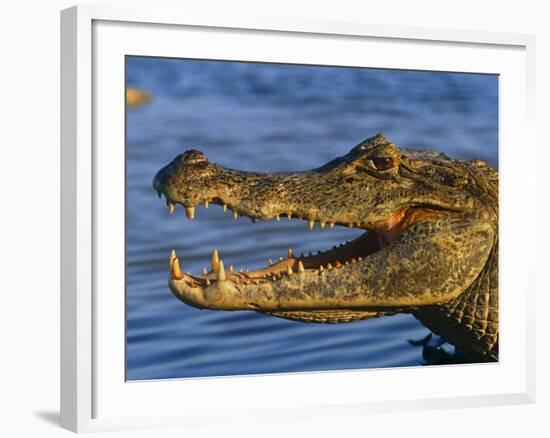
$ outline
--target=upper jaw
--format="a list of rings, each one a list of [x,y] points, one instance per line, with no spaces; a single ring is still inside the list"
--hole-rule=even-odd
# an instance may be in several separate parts
[[[174,213],[176,205],[182,205],[188,218],[193,220],[197,206],[203,205],[207,208],[212,204],[220,205],[225,211],[230,210],[235,218],[245,216],[253,220],[279,220],[283,218],[305,220],[311,230],[317,223],[320,228],[331,227],[338,225],[350,227],[369,228],[354,205],[346,206],[319,205],[320,196],[311,185],[310,179],[313,177],[311,172],[279,173],[264,174],[239,171],[210,163],[200,151],[187,151],[158,171],[153,180],[153,186],[159,197],[165,196],[170,215]],[[320,178],[319,182],[331,187],[336,187],[337,183],[331,176],[325,177],[314,174]],[[298,193],[297,187],[303,187],[304,191],[310,191],[310,196],[307,200],[303,193]]]
[[[276,196],[276,188],[273,193],[255,200],[247,196],[244,200],[238,190],[234,189],[210,187],[206,189],[193,191],[178,187],[170,182],[166,182],[166,176],[161,176],[162,169],[155,177],[152,184],[160,199],[164,195],[167,207],[171,216],[175,211],[177,205],[181,205],[188,219],[195,219],[197,207],[201,205],[208,209],[213,204],[222,207],[224,212],[230,212],[235,220],[239,217],[248,217],[253,223],[257,220],[265,221],[274,220],[279,221],[297,219],[305,222],[311,231],[316,225],[321,229],[332,229],[337,225],[352,228],[368,229],[371,222],[361,218],[351,205],[347,212],[342,213],[342,207],[339,212],[329,210],[325,211],[317,205],[311,205],[300,199],[283,199],[271,200],[270,198]],[[263,187],[263,191],[270,191],[269,187]],[[249,187],[247,190],[253,191],[253,187]],[[285,183],[292,185],[291,181]],[[275,188],[277,183],[273,184]]]
[[[160,197],[165,196],[169,213],[173,214],[177,204],[182,206],[188,219],[194,219],[198,205],[204,205],[206,209],[213,204],[221,206],[225,212],[230,212],[235,220],[241,216],[248,217],[253,223],[257,220],[265,221],[269,220],[294,219],[303,220],[311,231],[316,225],[321,229],[333,229],[336,225],[352,228],[359,228],[373,231],[382,230],[411,208],[429,209],[434,211],[461,212],[473,209],[473,199],[465,194],[450,193],[434,200],[427,195],[413,199],[394,199],[393,204],[377,204],[372,200],[356,199],[352,205],[340,204],[337,207],[326,202],[319,205],[313,200],[303,198],[277,190],[283,185],[287,187],[298,187],[308,176],[304,174],[280,174],[280,182],[276,178],[268,184],[258,184],[259,174],[254,174],[252,180],[244,183],[244,188],[233,185],[225,185],[217,186],[215,180],[210,179],[204,186],[192,187],[193,182],[176,184],[173,177],[167,176],[165,169],[158,172],[152,184]],[[229,175],[234,175],[238,171],[231,171]],[[220,168],[223,176],[224,168]],[[245,179],[247,174],[243,172]]]
[[[222,207],[224,212],[230,212],[235,220],[240,217],[247,217],[253,222],[258,220],[262,221],[277,220],[275,221],[297,219],[305,222],[309,230],[313,230],[316,226],[322,229],[333,229],[336,225],[354,228],[369,229],[369,223],[360,219],[348,220],[339,220],[332,216],[325,216],[317,210],[313,214],[313,209],[309,210],[302,208],[298,209],[284,208],[280,208],[275,210],[267,208],[251,208],[247,206],[229,199],[222,199],[221,197],[205,198],[199,203],[192,204],[177,200],[159,190],[159,195],[164,194],[166,198],[166,205],[171,216],[175,211],[177,205],[181,205],[188,219],[195,219],[197,207],[202,204],[207,209],[212,205],[218,205]]]

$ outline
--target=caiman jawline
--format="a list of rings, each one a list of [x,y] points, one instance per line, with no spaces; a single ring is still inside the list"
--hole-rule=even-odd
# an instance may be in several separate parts
[[[316,255],[310,252],[307,256],[302,253],[297,257],[289,247],[287,259],[280,257],[278,261],[268,260],[268,265],[258,270],[252,271],[241,269],[237,272],[231,264],[227,270],[215,248],[211,257],[211,269],[203,268],[202,275],[191,274],[182,272],[175,250],[170,254],[169,264],[171,279],[179,281],[183,280],[190,287],[207,287],[217,281],[231,280],[234,284],[259,284],[269,282],[274,282],[285,276],[299,275],[307,271],[316,271],[320,273],[327,270],[339,269],[347,265],[359,262],[365,258],[391,243],[406,227],[406,223],[414,214],[410,212],[422,210],[418,208],[410,211],[399,211],[382,223],[376,225],[376,229],[369,229],[363,224],[327,223],[330,230],[336,225],[352,228],[361,228],[368,230],[357,238],[326,251],[318,251]],[[231,210],[235,221],[239,216],[237,210],[222,203],[218,199],[205,202],[206,209],[211,204],[220,204],[224,211]],[[316,221],[321,229],[326,229],[327,222],[308,220],[307,225],[309,230],[313,229]],[[195,216],[195,207],[187,207],[182,205],[185,210],[187,218],[192,220]],[[167,205],[170,215],[174,212],[176,203],[167,199]],[[293,212],[288,212],[283,215],[289,219],[295,219],[304,220]],[[254,222],[258,219],[265,220],[267,218],[256,218],[244,214]],[[271,218],[280,221],[283,214]],[[159,191],[159,198],[163,194]]]

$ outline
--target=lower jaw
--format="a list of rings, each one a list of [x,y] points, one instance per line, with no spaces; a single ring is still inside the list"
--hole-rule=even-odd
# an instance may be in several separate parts
[[[223,278],[230,280],[237,284],[258,284],[275,281],[285,276],[300,272],[311,272],[328,271],[359,262],[382,248],[385,244],[381,238],[374,233],[367,231],[355,239],[330,250],[314,254],[296,256],[289,250],[288,258],[282,258],[274,264],[270,259],[269,266],[258,270],[234,272],[232,267],[226,268],[221,260],[223,270]],[[199,286],[203,288],[220,279],[220,262],[218,254],[215,250],[212,259],[212,270],[208,272],[204,271],[202,275],[182,274],[179,270],[179,262],[176,267],[171,257],[170,266],[172,279],[179,280],[183,277],[191,287]]]

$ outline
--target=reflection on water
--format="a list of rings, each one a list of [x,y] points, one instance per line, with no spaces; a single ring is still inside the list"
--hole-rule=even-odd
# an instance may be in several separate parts
[[[259,171],[301,170],[318,166],[347,151],[366,138],[380,131],[399,146],[437,149],[459,159],[483,158],[496,167],[498,159],[497,116],[498,83],[496,76],[399,71],[177,60],[127,57],[127,84],[148,91],[154,97],[148,104],[127,113],[127,379],[145,379],[420,365],[422,361],[421,350],[409,344],[406,339],[422,338],[429,332],[409,314],[336,325],[310,324],[288,321],[251,312],[219,312],[193,309],[176,300],[167,287],[169,250],[176,248],[184,271],[199,272],[208,262],[213,248],[217,248],[227,265],[255,269],[265,265],[268,258],[283,257],[290,246],[298,253],[328,248],[357,236],[361,231],[345,229],[307,231],[305,222],[259,222],[253,226],[247,218],[234,219],[216,206],[207,209],[198,206],[195,221],[189,221],[180,207],[169,217],[164,201],[157,198],[151,184],[155,172],[178,154],[193,147],[202,150],[211,161],[230,167]]]

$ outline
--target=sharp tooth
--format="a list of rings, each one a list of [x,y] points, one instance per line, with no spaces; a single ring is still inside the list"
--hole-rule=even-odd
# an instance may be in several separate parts
[[[273,280],[271,281],[276,281],[277,279],[278,278],[274,275],[272,275],[271,279]]]
[[[291,220],[292,216],[293,215],[289,212],[285,215],[287,215],[288,220]]]
[[[325,271],[324,270],[324,269],[323,265],[320,265],[319,270],[321,272]]]
[[[205,201],[204,204],[206,209],[207,208],[208,210],[209,206],[209,201]]]
[[[194,219],[195,213],[195,207],[186,207],[185,209],[187,218],[191,220]]]
[[[209,286],[211,285],[211,283],[209,279],[207,277],[206,281],[206,285]]]
[[[305,271],[305,269],[301,260],[300,262],[299,260],[298,265],[298,272],[300,273],[304,273]]]
[[[219,262],[219,266],[217,272],[217,277],[219,281],[225,281],[226,279],[226,275],[223,260],[220,260]]]
[[[232,266],[231,264],[229,268],[230,272],[234,272],[234,269],[233,264]]]
[[[320,222],[319,224],[321,229],[324,229],[326,224],[324,223],[326,222]]]
[[[233,218],[235,221],[238,217],[238,214],[235,210],[233,213]]]
[[[278,221],[280,221],[280,217],[277,213],[277,215],[275,215],[275,219]]]
[[[315,222],[312,220],[308,220],[308,226],[309,230],[312,230],[314,226]]]
[[[173,260],[177,257],[176,254],[175,250],[173,249],[171,252],[169,260],[169,269],[171,269],[172,264]]]
[[[170,272],[172,280],[173,279],[177,280],[181,280],[183,277],[183,275],[180,269],[178,257],[175,257],[172,262]]]
[[[330,222],[329,225],[330,228],[333,229],[335,225],[334,223]]]
[[[208,272],[206,267],[203,267],[203,268],[202,272],[204,276],[206,276]]]
[[[172,215],[174,211],[175,207],[175,205],[173,203],[169,202],[168,203],[169,214]]]
[[[227,210],[227,205],[225,204],[223,204],[223,211],[226,212]]]
[[[288,251],[288,257],[289,259],[293,257],[293,252],[291,248],[289,248]]]
[[[327,270],[329,270],[333,269],[333,265],[332,267],[331,263],[327,263]]]
[[[219,266],[219,261],[220,261],[218,252],[217,248],[216,250],[215,248],[211,257],[211,263],[212,271],[216,272],[218,270]]]
[[[273,261],[270,257],[268,260],[269,267],[270,266],[274,265],[273,264]]]
[[[335,265],[336,268],[340,268],[342,265],[340,261],[336,260]]]
[[[292,275],[293,273],[293,271],[290,265],[288,266],[287,267],[287,273],[288,275]]]

